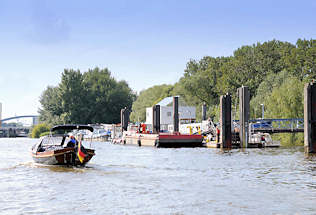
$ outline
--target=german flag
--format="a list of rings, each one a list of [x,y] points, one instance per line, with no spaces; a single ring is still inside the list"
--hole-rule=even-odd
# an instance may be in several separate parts
[[[82,151],[81,146],[82,148],[81,140],[78,145],[78,148],[77,155],[80,162],[83,163],[84,159],[86,156],[86,154]]]

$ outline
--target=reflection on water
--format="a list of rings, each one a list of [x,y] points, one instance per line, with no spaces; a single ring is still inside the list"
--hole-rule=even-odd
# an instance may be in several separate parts
[[[36,140],[28,139],[0,139],[0,153],[5,158],[0,161],[0,208],[1,214],[315,214],[316,208],[316,157],[305,158],[302,147],[279,149],[233,149],[224,153],[217,149],[198,148],[190,149],[167,149],[113,145],[106,143],[92,143],[96,150],[96,155],[86,167],[70,167],[42,165],[33,163],[29,150]]]

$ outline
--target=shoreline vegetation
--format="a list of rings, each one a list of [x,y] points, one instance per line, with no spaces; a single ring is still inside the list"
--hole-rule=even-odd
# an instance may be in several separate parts
[[[219,113],[219,97],[229,92],[232,96],[232,109],[238,108],[236,90],[243,85],[248,86],[251,94],[250,108],[251,108],[250,118],[261,118],[261,103],[265,108],[265,118],[303,118],[303,85],[316,79],[316,40],[297,39],[296,44],[275,40],[243,46],[234,51],[232,56],[224,57],[214,57],[206,56],[199,60],[190,60],[186,65],[183,75],[178,82],[173,85],[157,85],[142,91],[137,95],[128,85],[126,81],[116,81],[107,68],[101,69],[97,68],[91,69],[81,74],[80,70],[65,69],[58,86],[48,86],[39,99],[42,107],[39,111],[40,115],[40,121],[48,125],[70,123],[120,123],[120,109],[125,107],[132,109],[131,122],[145,121],[145,108],[153,105],[166,97],[178,95],[188,105],[197,106],[197,120],[201,120],[201,105],[206,102],[207,108],[207,116],[211,117],[214,121],[218,121]],[[303,134],[295,133],[293,134],[279,134],[274,137],[281,141],[282,145],[303,145]]]

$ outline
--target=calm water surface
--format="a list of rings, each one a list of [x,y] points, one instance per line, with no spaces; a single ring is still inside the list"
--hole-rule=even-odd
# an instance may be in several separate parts
[[[30,153],[30,148],[38,140],[30,139],[9,139],[1,138],[0,143],[0,214],[147,214],[316,214],[316,158],[305,158],[302,148],[278,149],[251,149],[243,151],[235,150],[228,153],[222,153],[216,149],[197,148],[191,149],[162,149],[143,147],[112,145],[108,143],[91,143],[96,150],[96,155],[85,168],[70,168],[55,166],[44,166],[33,163]],[[89,142],[84,145],[89,146]]]

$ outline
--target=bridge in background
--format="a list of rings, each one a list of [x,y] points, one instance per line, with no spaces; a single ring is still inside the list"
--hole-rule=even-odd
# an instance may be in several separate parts
[[[38,124],[38,120],[39,116],[37,115],[24,115],[20,116],[16,116],[3,119],[0,120],[0,126],[1,124],[1,123],[11,120],[23,118],[32,118],[32,125],[34,125]]]
[[[249,132],[252,133],[258,133],[258,132],[274,134],[272,133],[291,133],[304,132],[304,119],[302,118],[290,118],[288,119],[250,119],[249,122]],[[235,127],[238,131],[240,127],[239,122],[239,120],[233,120],[233,131]]]
[[[32,125],[34,125],[38,124],[38,120],[39,116],[37,115],[24,115],[20,116],[16,116],[3,119],[0,120],[0,137],[27,137],[29,133],[30,129],[29,127],[21,126],[2,126],[2,123],[5,122],[12,120],[24,118],[32,118]]]

